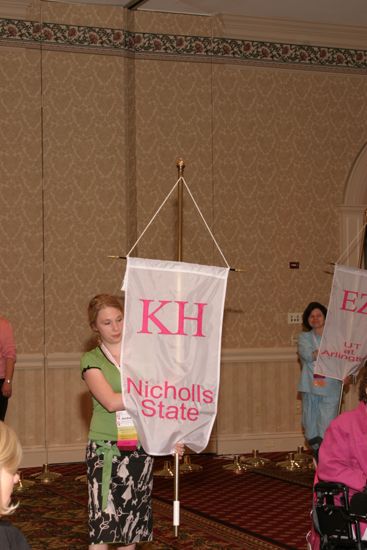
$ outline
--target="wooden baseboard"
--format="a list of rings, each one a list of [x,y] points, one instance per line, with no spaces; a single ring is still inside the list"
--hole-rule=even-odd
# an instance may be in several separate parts
[[[85,445],[55,446],[47,449],[44,447],[28,447],[23,448],[23,457],[21,465],[22,468],[29,467],[41,467],[45,464],[70,463],[71,462],[83,462],[85,459],[85,453],[86,443]]]
[[[297,450],[297,446],[305,446],[304,434],[300,433],[282,433],[276,434],[272,433],[250,434],[231,434],[224,436],[219,436],[216,445],[216,453],[220,455],[225,454],[239,454],[250,453],[254,450],[261,452],[277,452]]]

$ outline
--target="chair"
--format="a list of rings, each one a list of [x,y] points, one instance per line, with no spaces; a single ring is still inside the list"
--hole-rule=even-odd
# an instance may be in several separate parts
[[[320,536],[320,549],[325,550],[346,550],[351,549],[362,550],[367,548],[367,541],[361,541],[360,521],[364,519],[366,522],[366,512],[361,511],[361,506],[353,506],[351,510],[349,502],[349,488],[342,483],[328,482],[321,481],[314,486],[314,500],[313,519],[315,528]]]

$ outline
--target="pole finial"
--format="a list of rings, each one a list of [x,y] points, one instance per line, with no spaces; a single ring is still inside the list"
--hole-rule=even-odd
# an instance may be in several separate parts
[[[183,177],[184,167],[185,169],[185,163],[183,159],[182,158],[178,158],[176,162],[176,164],[178,171],[178,175],[179,177]]]

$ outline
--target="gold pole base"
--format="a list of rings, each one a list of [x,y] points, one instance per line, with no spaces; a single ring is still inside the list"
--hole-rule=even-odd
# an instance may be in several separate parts
[[[19,479],[18,484],[14,485],[13,492],[16,493],[22,493],[34,485],[35,485],[35,481],[31,480],[26,480],[22,478],[22,474],[20,471],[19,475]]]
[[[62,476],[62,474],[55,472],[50,472],[48,469],[48,464],[44,464],[42,472],[38,474],[34,474],[31,476],[38,480],[43,484],[49,484],[56,480],[58,478]]]
[[[297,451],[294,456],[294,459],[299,465],[302,470],[306,470],[310,469],[310,464],[312,468],[313,466],[313,457],[310,455],[304,452],[304,450],[302,446],[298,446]]]
[[[75,478],[75,481],[77,481],[87,484],[87,478],[86,474],[82,474],[84,475],[80,475]]]
[[[293,451],[292,453],[288,453],[287,458],[285,461],[281,461],[276,463],[276,465],[282,469],[289,471],[300,471],[301,469],[300,465],[295,460]]]
[[[262,468],[269,465],[271,462],[271,460],[260,456],[258,450],[253,450],[252,453],[253,453],[251,457],[241,456],[239,460],[242,466],[244,464],[251,467],[252,468]]]
[[[191,463],[191,459],[190,455],[184,455],[183,459],[183,463],[181,464],[179,468],[180,474],[184,474],[197,472],[201,472],[204,468],[200,465]]]
[[[171,463],[167,460],[165,460],[164,463],[163,469],[154,471],[152,476],[158,477],[169,478],[173,478],[174,476],[174,471]]]
[[[245,464],[241,464],[239,460],[239,456],[235,454],[234,458],[233,463],[229,464],[223,466],[223,469],[237,475],[240,475],[244,473],[248,468]]]

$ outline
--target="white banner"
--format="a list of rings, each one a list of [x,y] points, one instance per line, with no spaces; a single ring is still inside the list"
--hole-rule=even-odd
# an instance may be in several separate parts
[[[315,373],[342,380],[350,374],[356,373],[363,364],[367,356],[367,270],[335,265],[334,275],[326,321],[321,340],[319,352],[315,367]]]
[[[196,452],[200,452],[207,446],[217,410],[220,370],[221,335],[228,268],[223,268],[177,262],[128,258],[124,283],[125,297],[125,308],[121,363],[122,367],[122,381],[126,408],[133,420],[141,442],[146,452],[156,455],[168,455],[176,443],[180,441]]]

